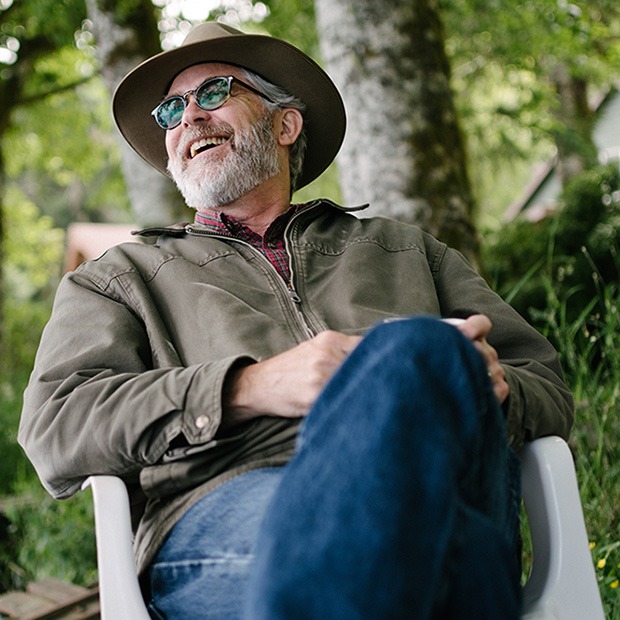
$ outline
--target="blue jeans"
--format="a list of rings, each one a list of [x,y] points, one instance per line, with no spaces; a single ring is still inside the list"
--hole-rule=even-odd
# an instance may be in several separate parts
[[[151,596],[150,611],[153,618],[186,620],[194,618],[201,619],[233,620],[242,616],[243,593],[246,589],[259,527],[269,502],[282,476],[282,468],[255,470],[239,476],[221,485],[191,508],[176,525],[155,558],[150,571]]]
[[[519,618],[520,594],[517,550],[519,489],[517,460],[506,444],[503,415],[497,403],[480,354],[455,328],[431,318],[418,318],[381,325],[370,331],[329,383],[303,424],[295,457],[283,470],[258,470],[227,483],[192,508],[180,521],[158,554],[151,571],[154,603],[164,618],[240,618],[251,620],[437,618]]]

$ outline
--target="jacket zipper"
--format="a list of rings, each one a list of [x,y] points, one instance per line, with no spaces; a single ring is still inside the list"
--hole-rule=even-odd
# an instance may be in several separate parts
[[[289,237],[289,233],[292,229],[294,225],[301,215],[306,213],[314,208],[322,202],[319,200],[314,200],[307,204],[306,208],[293,215],[287,224],[283,233],[285,245],[288,257],[290,278],[287,284],[291,298],[295,304],[301,304],[302,300],[295,289],[294,284],[295,275],[293,261],[293,254],[291,250],[290,245],[292,234]],[[308,325],[308,329],[313,335],[317,335],[315,331],[310,329]],[[300,312],[304,318],[304,322],[307,326],[307,322],[304,315]]]
[[[303,302],[292,284],[293,274],[291,256],[287,249],[289,256],[289,268],[291,276],[289,282],[285,282],[277,271],[266,257],[259,251],[246,241],[209,231],[194,228],[189,224],[186,229],[186,232],[191,235],[210,237],[239,243],[249,248],[272,270],[277,277],[279,285],[284,286],[290,299],[297,304]]]
[[[299,307],[302,302],[301,298],[293,286],[294,277],[294,273],[292,261],[292,253],[290,252],[287,233],[292,224],[301,213],[308,212],[308,208],[292,217],[290,221],[285,228],[284,235],[287,252],[289,259],[289,265],[290,275],[289,282],[285,282],[270,261],[259,251],[246,241],[241,240],[198,228],[194,228],[193,224],[188,224],[185,228],[186,233],[192,235],[203,236],[237,242],[247,247],[263,261],[273,273],[278,283],[277,286],[285,288],[288,297],[293,303],[291,307],[294,315],[298,318],[298,323],[308,340],[316,335],[316,331],[311,328],[307,321],[305,316]],[[315,202],[310,204],[315,207]]]

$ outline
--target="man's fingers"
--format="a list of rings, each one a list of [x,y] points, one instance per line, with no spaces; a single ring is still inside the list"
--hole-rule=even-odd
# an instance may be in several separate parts
[[[471,340],[474,341],[480,340],[486,337],[491,330],[492,326],[491,320],[485,315],[477,314],[479,315],[472,315],[459,325],[459,328],[463,334]]]
[[[492,322],[486,315],[472,315],[462,323],[458,327],[465,336],[471,340],[474,345],[480,352],[484,359],[489,377],[493,385],[495,394],[500,404],[504,402],[509,394],[509,387],[506,381],[505,370],[499,362],[497,351],[488,342],[486,338],[492,328]]]

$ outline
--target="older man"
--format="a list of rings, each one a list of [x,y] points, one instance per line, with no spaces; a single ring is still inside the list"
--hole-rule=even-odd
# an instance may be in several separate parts
[[[518,463],[514,452],[527,440],[551,433],[567,436],[572,422],[572,401],[552,347],[495,295],[460,255],[415,227],[379,218],[361,219],[326,199],[291,205],[292,192],[317,177],[335,157],[345,133],[344,105],[332,81],[310,58],[285,42],[207,22],[191,32],[182,46],[149,59],[124,78],[114,97],[115,118],[124,137],[153,167],[170,174],[196,215],[194,223],[142,232],[160,237],[155,245],[123,244],[81,267],[62,281],[25,398],[20,438],[47,489],[56,497],[71,496],[90,473],[122,475],[130,489],[136,532],[136,558],[154,618],[382,618],[519,617],[519,581],[516,543],[518,524]],[[456,328],[439,318],[464,318]]]

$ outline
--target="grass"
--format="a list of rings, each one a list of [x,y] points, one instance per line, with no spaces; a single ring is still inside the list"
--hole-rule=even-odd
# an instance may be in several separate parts
[[[534,315],[534,322],[543,333],[552,340],[560,352],[567,382],[574,395],[576,411],[575,424],[569,443],[574,456],[580,492],[593,560],[606,615],[609,620],[620,620],[620,340],[620,290],[615,282],[599,286],[597,296],[582,308],[571,308],[572,293],[568,293],[565,299],[558,298],[552,282],[547,282],[547,306],[545,311]]]

